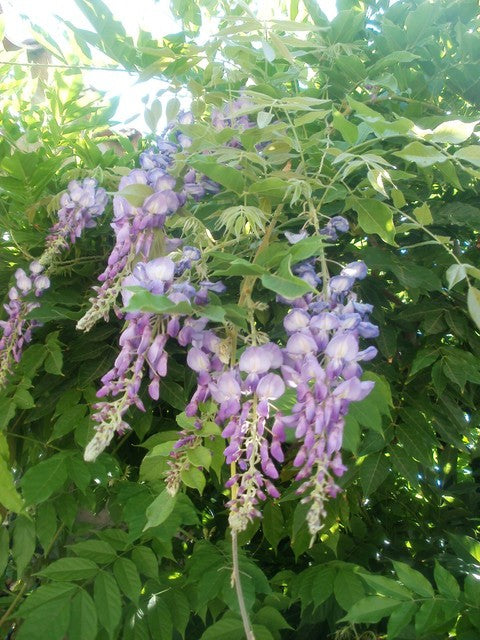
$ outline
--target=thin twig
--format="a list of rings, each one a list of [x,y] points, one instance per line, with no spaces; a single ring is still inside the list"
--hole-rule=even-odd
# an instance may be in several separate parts
[[[25,67],[41,67],[65,69],[76,69],[90,71],[107,71],[122,72],[132,74],[136,73],[136,71],[117,67],[113,68],[81,65],[70,65],[46,63],[33,63],[25,62],[3,61],[0,60],[0,65],[7,65]]]
[[[27,588],[27,582],[23,582],[23,583],[19,591],[9,607],[0,619],[0,629],[8,619],[10,615],[15,609],[17,607],[18,601],[22,598],[24,593]]]
[[[238,550],[238,546],[237,531],[231,531],[233,568],[232,573],[232,582],[235,588],[239,605],[242,621],[246,637],[247,640],[255,640],[255,636],[251,624],[245,602],[240,576]]]

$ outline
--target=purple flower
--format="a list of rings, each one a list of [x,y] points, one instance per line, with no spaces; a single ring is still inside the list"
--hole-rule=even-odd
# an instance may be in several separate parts
[[[149,262],[144,264],[145,275],[150,282],[159,280],[165,282],[173,280],[175,265],[171,259],[167,257],[160,258],[157,258]]]
[[[300,333],[294,333],[288,340],[286,347],[286,351],[289,355],[296,356],[303,356],[308,354],[317,353],[317,344],[311,335]]]
[[[335,276],[330,279],[329,283],[329,287],[332,292],[336,294],[344,293],[350,290],[354,283],[354,279],[351,277],[342,275],[338,276]]]
[[[310,316],[306,311],[299,309],[294,309],[285,316],[283,323],[284,327],[287,332],[291,333],[305,329],[309,326],[310,320]]]
[[[334,216],[330,219],[330,223],[338,232],[343,233],[347,232],[349,229],[349,223],[347,219],[342,216]]]
[[[273,400],[277,399],[283,395],[285,391],[285,385],[281,377],[276,374],[270,373],[261,378],[256,388],[256,393],[258,397],[262,399]]]
[[[251,346],[247,348],[241,356],[239,362],[239,370],[249,373],[254,373],[258,374],[267,372],[271,367],[271,359],[265,355],[265,351],[260,347]]]
[[[287,231],[284,234],[290,244],[295,244],[308,237],[308,234],[306,230],[303,230],[297,234]]]
[[[187,364],[193,371],[198,372],[205,371],[209,371],[210,367],[210,361],[208,356],[206,353],[195,347],[192,347],[189,351],[187,357]]]
[[[229,372],[227,373],[222,373],[217,380],[216,383],[211,383],[210,386],[212,396],[217,402],[222,403],[234,398],[239,400],[241,393],[240,385],[234,373]]]
[[[360,279],[364,279],[367,274],[367,268],[366,264],[362,261],[356,261],[358,262],[353,262],[346,265],[341,271],[341,276],[348,276],[349,278]]]

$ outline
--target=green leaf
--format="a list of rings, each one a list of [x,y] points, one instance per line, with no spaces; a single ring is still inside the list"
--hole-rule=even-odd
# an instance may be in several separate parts
[[[466,575],[464,586],[465,596],[468,602],[474,606],[478,606],[478,602],[480,602],[480,579],[475,577],[472,575]]]
[[[404,600],[412,599],[412,593],[407,589],[396,581],[386,577],[362,572],[359,575],[367,584],[375,590],[378,595],[388,596],[399,599]]]
[[[0,457],[0,504],[8,510],[19,514],[23,507],[23,501],[21,497],[17,492],[11,470],[10,470],[6,460],[2,457]]]
[[[292,629],[280,612],[272,606],[264,606],[256,612],[253,618],[253,622],[256,624],[260,624],[273,631],[277,631],[283,629]]]
[[[194,467],[190,467],[189,469],[184,469],[181,473],[181,479],[183,483],[187,486],[198,490],[201,495],[206,485],[206,480],[204,474],[198,469]]]
[[[269,125],[274,116],[273,112],[260,111],[257,115],[257,125],[259,129],[262,129]]]
[[[377,623],[384,617],[392,613],[396,608],[402,604],[402,601],[394,599],[377,596],[368,596],[361,599],[354,604],[348,612],[344,619],[352,622],[363,623]]]
[[[0,526],[0,575],[3,575],[8,562],[9,556],[10,548],[9,532],[5,526]]]
[[[453,288],[456,284],[462,281],[466,276],[466,269],[464,264],[460,264],[454,263],[448,268],[446,272],[446,276],[448,284],[449,289]]]
[[[48,354],[44,363],[44,367],[46,372],[56,375],[62,375],[63,360],[63,356],[58,339],[59,332],[56,331],[51,333],[47,336],[45,344]]]
[[[266,60],[271,63],[275,60],[276,56],[274,49],[273,49],[269,43],[262,39],[261,43],[263,52]]]
[[[146,529],[160,525],[169,517],[175,507],[176,501],[176,497],[169,494],[165,488],[150,505],[146,510],[147,522],[144,529]]]
[[[308,283],[292,274],[290,268],[291,256],[288,256],[281,264],[277,275],[266,273],[261,277],[261,282],[265,288],[272,290],[287,299],[294,299],[302,296],[306,293],[312,291],[312,287]]]
[[[71,599],[78,589],[78,586],[70,583],[51,583],[46,585],[42,585],[29,593],[23,601],[16,612],[19,617],[26,617],[32,614],[36,609],[49,602],[65,599]]]
[[[241,196],[245,188],[244,174],[235,168],[220,164],[214,159],[209,159],[194,157],[189,159],[189,163],[192,167],[205,174],[206,176]]]
[[[335,112],[333,116],[333,127],[339,131],[346,142],[353,144],[357,141],[358,137],[358,129],[356,125],[348,120],[341,114],[339,112]]]
[[[349,611],[353,605],[365,596],[365,589],[363,584],[359,577],[350,570],[340,570],[334,580],[334,594],[338,603],[344,610]]]
[[[45,502],[37,507],[36,530],[36,534],[39,541],[45,552],[49,547],[57,531],[57,518],[54,505],[49,502]]]
[[[75,555],[92,560],[101,564],[105,564],[113,562],[118,555],[111,545],[106,542],[98,540],[87,540],[69,546],[69,548]]]
[[[74,597],[71,603],[71,612],[68,636],[68,640],[96,640],[98,628],[97,615],[95,605],[91,597],[84,589],[80,589]]]
[[[121,619],[121,596],[116,582],[112,575],[101,570],[95,579],[94,586],[94,600],[97,611],[97,615],[101,625],[106,629],[110,638],[114,638],[115,631]]]
[[[280,506],[276,503],[270,500],[264,505],[263,511],[262,526],[265,537],[272,546],[275,552],[280,541],[286,534],[283,515]]]
[[[250,185],[248,189],[248,193],[256,194],[270,198],[282,200],[285,194],[287,186],[287,181],[277,177],[269,177],[257,180]]]
[[[438,350],[433,350],[425,349],[420,351],[416,354],[414,359],[411,365],[410,375],[412,376],[425,368],[429,367],[432,364],[439,358],[440,354]]]
[[[159,563],[156,555],[149,547],[141,546],[135,547],[132,552],[132,559],[141,574],[149,578],[158,579],[158,569]]]
[[[171,122],[176,117],[180,110],[181,105],[179,100],[175,97],[167,101],[166,110],[166,117],[168,122]]]
[[[393,213],[390,207],[384,203],[374,199],[362,199],[351,196],[347,201],[347,206],[355,210],[358,215],[358,223],[365,233],[374,233],[380,236],[386,243],[395,245],[395,228],[393,222]]]
[[[467,304],[470,315],[473,320],[479,329],[480,327],[480,291],[476,288],[472,286],[469,286],[467,298]]]
[[[428,141],[439,143],[454,144],[459,144],[466,141],[472,134],[479,121],[467,122],[463,122],[459,120],[454,120],[440,123],[433,131],[419,134]]]
[[[55,423],[53,429],[52,434],[49,440],[52,441],[65,435],[73,431],[81,423],[85,416],[87,409],[86,405],[78,405],[74,406],[70,406],[68,411],[59,416],[59,417]]]
[[[425,202],[424,204],[419,207],[413,208],[413,214],[419,223],[425,226],[431,224],[433,221],[433,219],[430,208]]]
[[[113,567],[113,573],[122,592],[137,605],[138,603],[142,586],[137,568],[134,562],[126,558],[119,558],[115,563]]]
[[[387,633],[389,639],[394,640],[399,634],[410,622],[417,609],[417,604],[413,602],[405,602],[392,612],[388,622]]]
[[[469,145],[471,146],[464,147],[456,151],[454,154],[455,157],[460,160],[465,160],[478,167],[480,167],[480,145]]]
[[[437,163],[443,162],[447,160],[446,156],[434,147],[422,144],[422,143],[415,141],[405,146],[401,151],[395,152],[395,155],[409,162],[415,162],[419,167],[424,168],[429,167]]]
[[[389,448],[390,457],[394,470],[410,482],[413,487],[417,487],[419,484],[419,474],[418,463],[409,455],[405,449],[398,444]]]
[[[28,505],[37,504],[46,500],[55,492],[62,487],[67,478],[67,469],[65,457],[62,453],[51,456],[46,460],[27,470],[21,481],[24,498]]]
[[[409,409],[401,411],[402,423],[398,424],[396,428],[396,436],[407,452],[415,459],[427,466],[431,465],[433,458],[433,448],[436,442],[435,437],[429,424],[421,413],[414,410]]]
[[[91,560],[84,558],[60,558],[47,566],[46,568],[39,572],[39,575],[57,581],[69,581],[84,580],[92,578],[98,573],[99,569],[97,564]]]
[[[480,565],[480,543],[473,538],[467,535],[453,534],[449,533],[448,535],[451,545],[459,555],[471,561],[473,557]]]
[[[168,640],[173,637],[173,628],[171,616],[171,613],[165,601],[161,596],[154,594],[150,599],[148,605],[147,619],[150,632],[149,638],[158,638],[162,640]]]
[[[17,570],[17,578],[20,578],[31,559],[35,550],[35,527],[33,522],[25,516],[20,515],[15,519],[13,531],[13,539],[12,554]]]
[[[17,636],[18,640],[45,640],[46,637],[50,640],[63,640],[69,626],[70,619],[71,593],[69,592],[62,597],[47,601],[34,610],[26,619],[21,626]]]
[[[185,396],[185,389],[177,383],[169,379],[162,379],[160,390],[160,395],[163,400],[176,409],[183,410],[187,402]]]
[[[162,597],[166,604],[170,613],[174,627],[180,634],[185,639],[185,630],[190,619],[191,611],[191,607],[187,598],[180,588],[178,589],[172,589],[163,593]]]
[[[265,268],[257,264],[255,264],[241,258],[235,258],[230,264],[227,269],[223,269],[215,270],[215,275],[224,276],[240,276],[257,275],[261,275],[265,272]]]
[[[360,482],[366,496],[370,496],[385,480],[390,470],[387,460],[382,452],[378,452],[371,455],[367,456],[361,465],[359,471]]]
[[[403,562],[393,561],[394,568],[400,581],[407,587],[416,593],[424,597],[430,598],[434,598],[434,591],[429,581],[419,572],[413,569]]]
[[[434,577],[439,592],[447,598],[458,600],[460,596],[460,588],[456,580],[453,575],[439,564],[436,559],[434,570]]]
[[[436,600],[432,599],[423,603],[418,612],[415,619],[415,631],[420,636],[428,631],[432,631],[442,626],[446,620],[452,619],[457,617],[459,606],[455,603],[440,599]]]
[[[153,189],[149,185],[138,183],[128,185],[121,190],[118,195],[124,198],[134,207],[141,207],[143,204],[146,198],[154,193]]]
[[[351,452],[357,456],[361,435],[361,428],[357,420],[352,417],[351,415],[347,414],[345,418],[345,424],[343,436],[343,440],[342,447],[346,450]]]
[[[201,636],[200,640],[243,640],[245,636],[244,635],[243,625],[240,619],[232,618],[223,618],[210,626]]]
[[[199,445],[198,447],[192,448],[187,449],[187,458],[191,464],[197,467],[202,467],[206,469],[209,469],[211,463],[212,455],[211,451],[203,446]]]

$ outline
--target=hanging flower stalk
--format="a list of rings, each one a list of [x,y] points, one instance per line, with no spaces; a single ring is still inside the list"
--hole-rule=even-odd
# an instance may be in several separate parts
[[[141,168],[132,170],[130,174],[122,178],[119,184],[119,193],[114,197],[113,204],[114,217],[111,226],[114,232],[115,244],[108,260],[106,269],[98,277],[101,285],[94,287],[96,295],[90,299],[91,307],[77,323],[77,330],[89,331],[100,318],[107,320],[112,307],[118,316],[123,317],[117,302],[121,293],[124,279],[132,273],[133,266],[138,259],[148,261],[151,256],[152,246],[156,237],[161,240],[161,232],[164,228],[167,217],[175,213],[185,204],[188,194],[197,200],[207,193],[218,193],[219,186],[191,170],[187,172],[179,189],[176,178],[169,173],[169,169],[173,163],[175,153],[180,150],[180,145],[161,139],[155,149],[148,150],[140,155]],[[145,193],[150,193],[144,199],[141,206],[135,206],[120,193],[130,190],[136,186]]]
[[[296,402],[290,415],[279,418],[284,427],[294,428],[300,447],[293,463],[299,470],[295,479],[301,482],[296,492],[304,496],[301,501],[310,505],[307,517],[308,528],[313,538],[321,528],[325,514],[325,502],[331,497],[335,497],[340,489],[334,480],[345,472],[340,451],[342,444],[345,419],[350,403],[364,399],[375,385],[370,381],[361,381],[362,369],[359,363],[374,358],[377,352],[375,347],[359,348],[360,339],[376,338],[379,329],[368,321],[372,306],[358,302],[352,288],[356,280],[366,277],[367,269],[363,262],[355,262],[344,267],[338,275],[330,279],[326,296],[308,294],[295,302],[283,322],[288,338],[284,351],[283,378],[286,384],[296,390]],[[306,273],[313,274],[307,267]]]
[[[123,417],[129,408],[135,405],[140,411],[145,409],[139,394],[146,368],[149,375],[148,393],[152,399],[158,400],[160,393],[160,380],[167,375],[168,356],[165,348],[169,339],[178,337],[181,326],[181,318],[180,314],[168,315],[126,311],[126,323],[119,340],[121,350],[115,361],[113,368],[102,377],[102,386],[96,395],[100,398],[112,395],[115,399],[99,402],[94,405],[95,413],[92,418],[97,424],[95,428],[96,432],[85,451],[84,458],[88,461],[94,460],[110,443],[115,433],[121,434],[130,427]],[[133,294],[132,287],[142,288],[152,293],[165,296],[174,304],[184,302],[200,304],[206,299],[201,288],[197,289],[187,279],[192,263],[200,258],[200,252],[192,247],[185,247],[167,256],[160,257],[145,263],[140,261],[135,267],[132,274],[122,281],[122,297],[124,306],[127,306]]]
[[[81,182],[71,181],[61,199],[61,207],[58,213],[58,220],[50,230],[46,240],[46,248],[38,260],[30,262],[28,275],[21,267],[15,273],[15,286],[11,287],[8,296],[10,301],[3,306],[9,319],[0,322],[0,328],[4,331],[0,341],[0,389],[4,387],[15,363],[20,361],[24,346],[31,341],[33,329],[42,323],[28,317],[31,311],[41,306],[32,296],[39,297],[50,287],[50,280],[47,274],[51,271],[59,255],[70,247],[82,234],[85,228],[93,228],[96,224],[96,219],[104,212],[108,199],[105,190],[97,187],[96,180],[86,179]]]
[[[286,336],[284,348],[272,343],[248,347],[233,366],[222,354],[222,340],[207,326],[207,320],[197,321],[181,329],[179,343],[190,346],[186,362],[197,375],[197,388],[186,408],[186,416],[196,416],[196,427],[201,428],[202,418],[199,405],[213,399],[216,407],[214,419],[223,429],[222,435],[229,441],[224,453],[226,461],[234,471],[225,485],[232,489],[229,521],[232,532],[244,531],[249,521],[261,516],[259,505],[268,495],[278,499],[279,493],[274,484],[279,475],[276,465],[284,461],[283,445],[287,429],[293,430],[300,446],[293,464],[297,467],[298,492],[309,506],[307,521],[312,538],[319,532],[326,514],[325,502],[340,491],[335,479],[345,472],[340,451],[343,437],[344,419],[351,402],[360,401],[368,395],[375,383],[361,380],[362,371],[360,362],[372,359],[376,354],[375,347],[360,348],[360,340],[376,337],[379,329],[368,320],[373,306],[358,302],[352,289],[356,281],[364,278],[367,273],[366,265],[361,261],[348,264],[324,286],[316,268],[316,258],[293,265],[294,273],[322,293],[309,293],[295,300],[280,300],[292,306],[284,321]],[[167,486],[172,494],[178,491],[183,448],[190,445],[184,433],[175,447],[167,476]],[[287,387],[295,389],[296,403],[285,415],[276,410],[275,403],[284,393]],[[322,233],[331,239],[348,228],[348,222],[338,215],[328,223]],[[304,238],[306,234],[289,234],[289,239],[295,243]]]

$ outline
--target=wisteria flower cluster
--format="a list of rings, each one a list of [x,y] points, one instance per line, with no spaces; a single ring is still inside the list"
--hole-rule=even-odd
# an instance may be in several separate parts
[[[108,199],[105,189],[98,188],[95,180],[88,178],[80,182],[71,180],[66,191],[61,198],[61,207],[58,213],[58,220],[50,230],[46,240],[45,250],[38,259],[30,262],[28,275],[21,267],[15,271],[15,286],[11,287],[8,294],[9,300],[4,306],[8,319],[0,322],[0,328],[4,331],[0,340],[0,388],[4,387],[14,364],[20,361],[24,346],[31,341],[33,329],[40,324],[37,320],[27,318],[31,311],[40,306],[31,296],[40,297],[50,286],[50,280],[47,274],[52,268],[58,256],[80,237],[85,228],[90,228],[96,225],[96,218],[104,212]]]
[[[0,389],[4,387],[14,364],[20,361],[24,346],[31,341],[33,329],[39,324],[36,320],[28,318],[29,313],[41,305],[30,298],[33,292],[38,298],[50,285],[49,278],[43,274],[43,266],[37,261],[30,263],[30,271],[29,275],[22,269],[18,269],[15,273],[16,286],[11,287],[8,294],[9,301],[4,306],[8,319],[0,322],[0,328],[4,331],[0,340]]]
[[[123,316],[117,303],[122,290],[124,279],[131,274],[134,262],[140,258],[146,260],[152,257],[151,252],[154,239],[162,240],[161,234],[167,218],[179,210],[185,203],[189,194],[197,201],[206,193],[216,193],[219,189],[218,185],[192,170],[187,172],[179,188],[177,181],[169,172],[175,155],[182,147],[178,144],[162,139],[157,142],[156,148],[143,152],[140,156],[141,169],[134,169],[120,180],[118,192],[113,201],[114,218],[111,225],[114,232],[115,244],[103,273],[98,276],[101,285],[94,288],[96,295],[90,299],[91,307],[76,325],[78,329],[88,331],[102,317],[107,320],[112,306],[119,317]],[[148,193],[141,206],[135,206],[121,193],[136,186]]]
[[[351,402],[362,400],[371,391],[374,382],[361,380],[362,371],[360,362],[372,359],[376,354],[375,346],[360,348],[360,340],[378,336],[378,328],[368,320],[373,306],[359,302],[351,288],[368,273],[365,263],[358,261],[346,265],[339,274],[329,279],[325,293],[309,293],[299,299],[287,301],[291,308],[284,320],[286,343],[283,347],[273,343],[247,347],[236,364],[230,366],[228,357],[222,357],[222,342],[203,320],[195,321],[188,329],[183,342],[190,345],[187,357],[188,366],[197,374],[197,388],[186,410],[187,416],[197,416],[196,427],[201,428],[201,404],[211,399],[216,405],[215,421],[223,427],[222,436],[228,439],[225,455],[226,462],[236,468],[226,484],[232,491],[229,522],[233,531],[244,530],[249,522],[260,515],[259,504],[267,495],[278,498],[280,493],[273,483],[279,476],[276,464],[284,462],[283,444],[288,430],[292,431],[299,446],[293,463],[297,468],[298,492],[309,506],[307,521],[312,538],[319,532],[326,514],[325,502],[340,491],[335,479],[345,472],[340,451],[343,437],[344,419]],[[183,434],[173,453],[166,484],[172,494],[178,489],[181,458],[178,451],[183,445],[192,446]],[[293,271],[313,287],[323,284],[313,258],[296,264]],[[294,388],[296,401],[291,410],[284,414],[276,409],[275,404],[287,388]],[[348,227],[348,221],[338,216],[334,226],[340,233]],[[299,242],[305,236],[298,234],[289,234],[292,242]]]
[[[346,469],[342,462],[340,450],[342,445],[344,422],[350,403],[364,399],[375,385],[370,381],[361,381],[362,369],[359,363],[374,358],[378,350],[372,346],[360,350],[359,340],[378,337],[378,328],[368,320],[373,306],[358,302],[352,288],[357,279],[363,279],[367,272],[366,265],[360,261],[351,263],[342,269],[339,275],[329,279],[327,296],[308,294],[295,302],[283,322],[288,338],[284,351],[284,362],[282,372],[285,383],[296,390],[296,403],[292,409],[291,415],[279,417],[285,428],[293,427],[300,447],[293,463],[299,470],[295,479],[302,482],[296,491],[304,495],[303,502],[310,504],[307,520],[310,533],[314,536],[320,530],[322,521],[325,516],[325,501],[330,497],[335,497],[339,490],[334,478],[342,475]]]
[[[108,200],[107,193],[103,188],[99,188],[95,179],[87,178],[82,181],[71,181],[68,185],[67,191],[62,195],[60,201],[61,207],[58,213],[58,221],[51,229],[46,239],[46,248],[39,260],[40,264],[46,267],[50,266],[57,255],[63,252],[80,237],[85,229],[95,227],[97,218],[104,213]]]
[[[122,434],[129,426],[124,417],[129,408],[135,406],[144,412],[144,405],[140,397],[140,390],[146,369],[149,376],[148,393],[152,399],[159,400],[161,379],[167,375],[168,355],[165,348],[169,339],[176,339],[182,344],[185,333],[182,313],[160,316],[156,314],[127,310],[125,326],[120,336],[119,342],[121,349],[112,369],[102,377],[102,386],[97,393],[98,398],[109,396],[116,398],[95,403],[93,419],[96,423],[95,434],[85,450],[84,457],[87,461],[95,460],[111,441],[115,433]],[[128,306],[135,289],[143,289],[158,295],[164,295],[174,305],[184,302],[199,305],[208,302],[208,290],[213,286],[218,292],[219,282],[216,286],[208,282],[201,282],[197,287],[190,283],[187,276],[192,264],[200,258],[200,250],[186,245],[181,251],[178,247],[169,255],[136,264],[131,275],[125,277],[122,283],[122,297],[124,306]],[[187,316],[185,323],[188,329],[191,318]],[[174,247],[178,242],[170,242]]]

